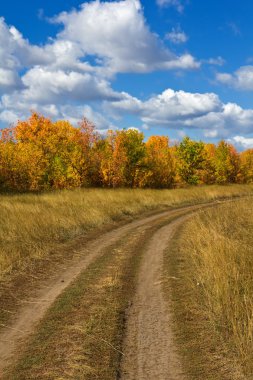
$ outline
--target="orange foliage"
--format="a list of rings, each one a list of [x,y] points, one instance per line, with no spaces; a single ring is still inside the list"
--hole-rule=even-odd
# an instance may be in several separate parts
[[[239,178],[240,182],[252,183],[253,181],[253,149],[249,149],[241,153],[240,158],[240,168],[241,170],[239,174]]]
[[[172,186],[174,181],[175,169],[175,163],[169,147],[169,141],[168,137],[162,136],[151,136],[148,140],[146,144],[146,166],[143,177],[140,183],[141,187],[162,188],[168,188]]]
[[[253,182],[253,148],[239,154],[232,145],[222,140],[218,145],[195,142],[188,138],[184,139],[179,145],[170,147],[168,137],[162,136],[151,136],[145,144],[143,134],[136,129],[109,131],[105,137],[97,133],[93,124],[84,118],[79,124],[78,128],[73,127],[68,121],[60,120],[55,122],[50,119],[33,112],[27,120],[18,122],[15,126],[0,131],[0,188],[18,191],[33,191],[53,189],[71,188],[85,186],[169,188],[177,184],[225,183],[236,182],[244,183]]]

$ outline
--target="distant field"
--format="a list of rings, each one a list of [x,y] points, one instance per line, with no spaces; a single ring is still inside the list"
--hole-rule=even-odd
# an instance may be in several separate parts
[[[189,380],[200,380],[204,378],[214,380],[243,379],[240,369],[248,379],[252,379],[253,373],[253,219],[253,201],[244,199],[200,212],[183,226],[175,241],[174,246],[168,253],[167,270],[179,281],[170,281],[173,292],[173,302],[176,318],[181,349],[185,358],[185,364],[189,372]],[[234,369],[234,373],[230,373],[229,367]],[[235,370],[238,363],[239,369]]]
[[[93,228],[121,219],[127,216],[133,216],[149,210],[165,207],[197,203],[227,197],[231,197],[239,195],[245,195],[253,193],[253,185],[241,185],[219,186],[198,187],[174,190],[126,190],[88,189],[39,194],[7,195],[1,195],[0,200],[0,278],[5,274],[11,272],[13,268],[23,267],[29,264],[29,260],[44,257],[56,246],[82,234]]]

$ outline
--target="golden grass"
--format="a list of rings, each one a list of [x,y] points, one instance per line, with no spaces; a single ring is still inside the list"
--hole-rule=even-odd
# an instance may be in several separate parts
[[[197,203],[209,200],[252,193],[253,186],[247,185],[236,185],[232,186],[210,186],[186,189],[168,190],[123,190],[87,189],[38,194],[6,195],[0,196],[0,278],[5,273],[9,273],[14,268],[25,266],[29,260],[39,258],[48,254],[58,244],[69,240],[84,233],[88,230],[122,218],[127,215],[133,216],[145,211],[161,207],[174,206]]]
[[[128,233],[124,238],[105,249],[102,256],[90,265],[58,298],[41,321],[34,335],[26,343],[25,350],[16,364],[12,365],[2,378],[6,380],[37,379],[50,380],[48,379],[110,380],[119,378],[120,364],[122,353],[122,341],[125,329],[125,312],[134,293],[137,274],[142,253],[147,238],[150,233],[150,228],[142,235],[137,231]]]
[[[233,359],[239,364],[247,379],[252,378],[253,374],[253,205],[251,199],[234,202],[201,212],[190,221],[185,226],[178,242],[188,270],[179,271],[179,276],[185,275],[183,280],[188,291],[188,318],[193,309],[191,320],[194,315],[212,327],[214,333],[218,337],[215,355],[225,356],[218,348],[225,346],[228,358]],[[198,333],[198,344],[200,348],[210,340],[201,329],[195,332],[195,337]],[[202,374],[205,378],[209,378],[207,373]],[[195,321],[196,326],[200,321]],[[209,377],[213,379],[217,377]]]
[[[12,363],[3,376],[3,380],[40,379],[46,380],[57,379],[115,380],[121,378],[121,364],[124,339],[129,306],[132,302],[136,289],[140,264],[146,249],[146,244],[156,231],[179,216],[183,211],[179,211],[178,213],[151,223],[143,231],[143,226],[129,231],[124,237],[105,248],[102,255],[83,272],[72,283],[57,299],[40,322],[32,336],[26,341],[24,350],[20,349],[21,354],[16,363]]]

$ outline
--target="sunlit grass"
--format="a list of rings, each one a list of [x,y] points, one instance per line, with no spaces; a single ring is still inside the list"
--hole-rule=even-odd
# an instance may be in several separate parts
[[[48,254],[57,244],[65,242],[91,229],[113,221],[118,220],[127,215],[133,216],[145,211],[165,206],[173,206],[197,203],[203,201],[244,194],[252,193],[253,186],[243,185],[229,186],[210,186],[173,190],[134,190],[120,189],[116,190],[94,189],[87,189],[40,194],[2,195],[0,201],[0,276],[11,271],[15,267],[21,267],[27,264],[31,258],[39,258]]]
[[[188,222],[181,235],[178,244],[185,260],[185,267],[189,268],[181,275],[188,288],[188,318],[192,309],[201,321],[207,321],[213,328],[227,349],[230,357],[235,359],[240,365],[246,376],[253,376],[253,205],[250,199],[230,203],[213,209],[205,210]],[[205,345],[209,338],[205,337],[205,342],[198,341],[199,347]],[[201,336],[201,331],[195,331],[195,335]],[[217,347],[221,346],[217,340]],[[200,321],[196,321],[196,327]]]

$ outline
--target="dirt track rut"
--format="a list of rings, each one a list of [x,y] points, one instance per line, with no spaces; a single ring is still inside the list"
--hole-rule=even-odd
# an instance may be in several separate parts
[[[0,335],[0,379],[5,368],[14,362],[22,345],[35,330],[38,323],[55,300],[70,283],[95,260],[102,254],[104,249],[120,240],[125,234],[141,226],[144,230],[154,223],[167,218],[181,218],[160,229],[151,239],[144,257],[139,278],[139,284],[133,306],[130,312],[125,347],[125,354],[122,366],[122,379],[143,380],[141,379],[174,380],[181,379],[178,360],[172,349],[172,334],[169,328],[169,315],[162,297],[161,280],[161,270],[163,251],[172,235],[173,231],[185,216],[181,216],[202,207],[198,205],[167,211],[138,220],[132,222],[106,233],[102,234],[99,238],[88,243],[81,253],[81,258],[74,260],[70,268],[55,274],[54,278],[48,279],[47,285],[37,289],[34,299],[25,300],[12,323],[1,330]],[[169,363],[167,359],[168,350],[169,350]],[[173,375],[167,375],[173,370]]]
[[[147,247],[139,275],[137,291],[132,306],[129,311],[127,329],[123,350],[124,354],[122,363],[121,374],[122,380],[180,380],[184,378],[180,363],[174,345],[168,308],[163,296],[162,285],[162,273],[163,253],[172,237],[174,232],[179,224],[189,216],[183,216],[158,230],[151,239]]]

